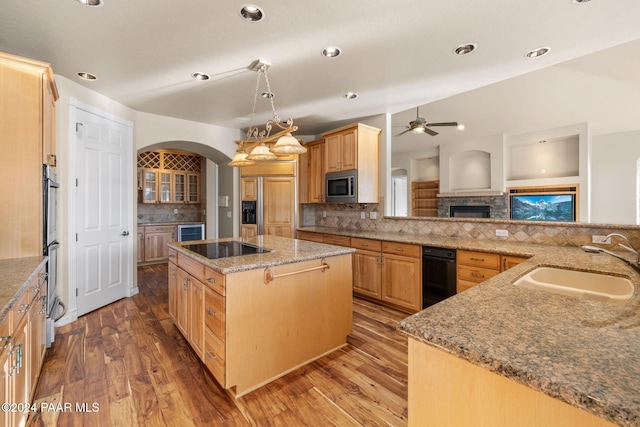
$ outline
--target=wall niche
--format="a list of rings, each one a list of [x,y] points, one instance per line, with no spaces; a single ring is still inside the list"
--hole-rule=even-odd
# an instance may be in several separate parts
[[[480,150],[468,150],[453,155],[449,160],[449,181],[451,190],[479,190],[491,188],[491,153]]]
[[[510,145],[508,149],[509,159],[506,175],[508,180],[519,180],[570,177],[579,176],[579,134],[545,139]]]

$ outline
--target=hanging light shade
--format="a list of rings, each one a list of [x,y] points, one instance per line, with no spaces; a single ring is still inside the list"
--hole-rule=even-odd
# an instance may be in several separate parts
[[[264,143],[260,143],[255,147],[247,157],[248,160],[255,161],[263,161],[276,160],[277,156],[269,150],[269,149]]]
[[[251,166],[256,164],[256,162],[252,160],[247,159],[248,155],[244,152],[237,152],[232,161],[228,164],[229,166],[238,167]]]
[[[299,154],[306,153],[307,151],[306,147],[302,146],[296,138],[292,136],[290,132],[287,132],[286,134],[279,138],[275,145],[271,148],[271,152],[278,154]]]

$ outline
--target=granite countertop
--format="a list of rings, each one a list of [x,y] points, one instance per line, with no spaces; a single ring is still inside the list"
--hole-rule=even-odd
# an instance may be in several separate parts
[[[491,371],[509,378],[617,424],[625,426],[640,426],[640,275],[623,262],[607,255],[587,253],[578,248],[426,236],[338,230],[319,227],[305,227],[300,230],[393,241],[532,257],[522,263],[479,285],[406,318],[399,323],[399,329],[412,338],[436,347]],[[608,304],[517,287],[510,283],[537,266],[551,266],[612,274],[628,278],[634,283],[636,290],[631,300],[622,305]]]
[[[27,284],[33,279],[36,272],[47,259],[47,257],[39,256],[34,257],[29,257],[10,259],[4,259],[0,260],[0,322],[2,322],[10,312],[16,302],[23,294],[27,288]]]
[[[184,245],[192,244],[195,242],[171,242],[169,246],[188,256],[221,273],[226,274],[254,269],[324,258],[334,256],[353,253],[356,249],[273,236],[258,236],[247,238],[228,238],[212,240],[197,241],[200,243],[230,241],[234,240],[274,250],[273,252],[214,259],[209,259],[194,252],[183,248]]]

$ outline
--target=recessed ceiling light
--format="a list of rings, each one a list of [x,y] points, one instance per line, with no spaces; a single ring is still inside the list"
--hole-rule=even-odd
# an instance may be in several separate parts
[[[524,55],[525,57],[530,58],[536,58],[545,55],[549,53],[550,49],[549,47],[543,47],[531,50]]]
[[[259,95],[262,97],[266,99],[269,99],[274,97],[275,95],[274,93],[268,92],[263,92]]]
[[[94,75],[94,74],[86,72],[78,72],[77,75],[81,78],[88,81],[93,81],[97,80],[97,76]]]
[[[585,3],[587,3],[591,1],[592,0],[572,0],[572,3],[580,4]]]
[[[462,131],[463,130],[465,129],[465,125],[463,124],[458,124],[457,127],[457,129]]]
[[[344,94],[343,97],[347,99],[354,99],[358,97],[358,94],[353,92],[348,92]]]
[[[248,4],[243,6],[240,10],[240,16],[244,19],[250,22],[256,22],[262,20],[264,17],[264,13],[262,9],[257,6],[250,4]]]
[[[103,4],[103,0],[78,0],[79,2],[88,6],[96,7],[104,5]]]
[[[463,44],[458,46],[454,51],[457,55],[464,55],[473,52],[477,47],[478,46],[474,43],[466,43],[468,44]]]
[[[191,74],[191,77],[195,79],[196,80],[200,80],[205,81],[203,80],[207,80],[211,77],[208,74],[199,72],[196,72]]]
[[[339,56],[341,54],[341,50],[339,47],[333,46],[329,46],[322,50],[322,55],[326,57],[331,58]]]

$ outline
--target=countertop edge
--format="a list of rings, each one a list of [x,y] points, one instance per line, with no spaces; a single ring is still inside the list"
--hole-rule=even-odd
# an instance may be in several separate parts
[[[28,274],[16,274],[21,277],[13,280],[13,287],[15,290],[4,305],[0,310],[0,323],[4,321],[15,304],[27,289],[27,284],[31,282],[36,276],[37,272],[48,260],[48,256],[43,256],[39,257],[30,257],[2,260],[8,262],[20,260],[29,264],[27,267],[30,270]]]

